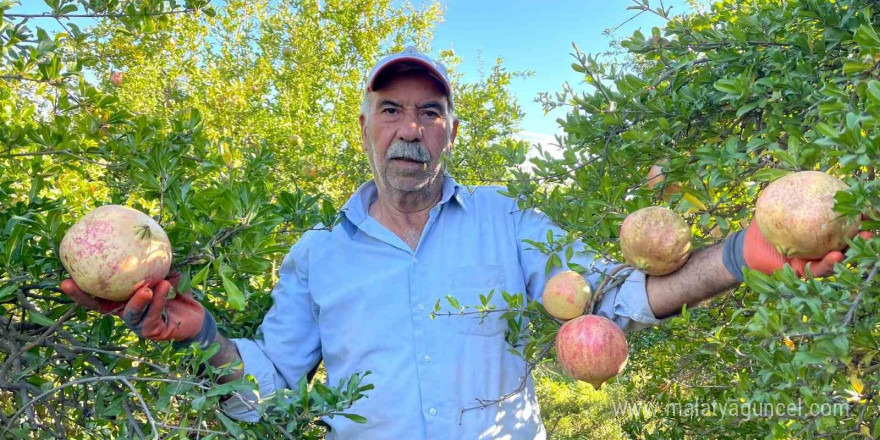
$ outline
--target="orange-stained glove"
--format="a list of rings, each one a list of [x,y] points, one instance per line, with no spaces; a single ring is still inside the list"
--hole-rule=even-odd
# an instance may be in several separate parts
[[[832,273],[835,264],[844,261],[844,254],[840,251],[832,251],[825,255],[822,259],[810,260],[799,258],[788,258],[781,254],[763,235],[754,220],[744,231],[740,231],[728,237],[724,244],[723,261],[728,270],[739,282],[743,281],[742,267],[746,267],[769,275],[775,271],[781,269],[787,264],[791,266],[799,276],[804,276],[808,267],[811,274],[815,276],[826,276]],[[866,240],[870,239],[875,235],[867,231],[862,231],[857,235]]]
[[[176,288],[181,275],[175,274],[167,280],[163,280],[153,286],[145,286],[138,289],[128,301],[114,301],[93,297],[81,290],[72,279],[64,280],[60,286],[61,290],[75,302],[87,308],[95,310],[103,314],[114,314],[122,318],[127,327],[142,337],[158,341],[174,341],[177,348],[184,347],[196,341],[202,348],[207,348],[214,340],[217,331],[215,319],[200,303],[193,298],[190,292],[179,293],[169,301],[168,296],[172,288]]]

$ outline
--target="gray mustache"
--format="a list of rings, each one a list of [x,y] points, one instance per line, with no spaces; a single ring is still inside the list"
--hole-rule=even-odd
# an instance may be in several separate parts
[[[420,142],[410,142],[398,140],[391,145],[387,151],[386,155],[386,159],[406,159],[424,163],[428,163],[431,159],[430,154],[425,147],[424,148]]]

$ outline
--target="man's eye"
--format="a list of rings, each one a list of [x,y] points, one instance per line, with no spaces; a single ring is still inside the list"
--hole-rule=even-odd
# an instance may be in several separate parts
[[[424,115],[431,118],[437,118],[441,115],[435,111],[429,110],[424,112]]]
[[[382,109],[382,113],[392,115],[397,114],[398,110],[395,108],[384,108],[386,109]]]

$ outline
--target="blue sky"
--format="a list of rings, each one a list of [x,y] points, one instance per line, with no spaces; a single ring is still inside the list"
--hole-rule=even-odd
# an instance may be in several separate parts
[[[531,77],[513,80],[511,87],[525,113],[521,137],[534,142],[550,143],[553,135],[559,131],[556,119],[565,115],[561,108],[545,116],[540,104],[533,102],[539,92],[559,92],[566,80],[578,90],[591,89],[582,82],[583,77],[572,70],[571,43],[576,43],[585,53],[598,53],[607,49],[611,40],[602,31],[621,25],[638,12],[625,9],[634,3],[628,0],[439,0],[446,8],[444,21],[437,26],[433,43],[434,55],[440,50],[452,48],[464,60],[459,69],[465,81],[477,81],[480,77],[480,56],[487,69],[493,65],[496,58],[503,58],[505,67],[512,71],[534,71]],[[648,32],[652,26],[663,26],[663,20],[655,15],[645,13],[616,30],[614,34],[618,39],[631,35],[633,31],[640,28]],[[40,13],[48,9],[42,0],[22,0],[21,5],[12,9],[19,13]],[[666,7],[672,6],[672,14],[677,15],[691,11],[685,0],[663,0]],[[56,26],[52,20],[38,20],[38,25],[54,31]],[[652,7],[658,6],[661,0],[651,0]]]
[[[618,26],[638,12],[625,9],[633,3],[629,0],[441,0],[446,6],[445,21],[437,27],[433,44],[434,51],[451,48],[464,60],[459,69],[466,81],[479,79],[479,58],[481,54],[484,66],[491,67],[497,57],[502,57],[507,70],[532,70],[535,74],[529,78],[513,80],[511,87],[526,114],[521,127],[526,140],[547,142],[559,130],[555,121],[565,114],[561,109],[544,116],[541,104],[532,102],[539,92],[557,92],[562,90],[562,84],[567,81],[578,90],[592,90],[582,80],[582,76],[571,69],[572,41],[585,53],[598,53],[607,50],[611,40],[602,31]],[[618,39],[631,35],[639,27],[647,34],[653,26],[663,26],[663,19],[654,15],[645,13],[614,32]],[[672,16],[692,11],[684,0],[664,0],[664,7],[672,6]],[[660,4],[659,0],[652,0],[650,5]]]

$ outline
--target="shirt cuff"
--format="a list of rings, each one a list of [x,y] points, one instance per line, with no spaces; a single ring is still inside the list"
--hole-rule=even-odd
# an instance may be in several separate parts
[[[262,396],[268,396],[276,390],[286,387],[286,383],[256,342],[246,339],[232,339],[238,350],[244,365],[244,375],[250,375],[254,377],[258,385],[258,392],[251,391],[241,392],[225,401],[221,404],[222,411],[231,418],[247,422],[256,422],[261,418],[256,408]]]
[[[607,293],[595,310],[595,314],[606,317],[614,322],[625,332],[635,331],[659,324],[663,321],[656,318],[648,302],[646,286],[646,276],[643,272],[632,270],[625,281],[617,288]]]

